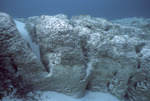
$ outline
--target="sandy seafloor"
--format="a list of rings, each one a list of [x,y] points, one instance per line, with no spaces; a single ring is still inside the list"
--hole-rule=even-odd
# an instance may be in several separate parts
[[[67,96],[63,94],[52,91],[44,91],[40,92],[42,91],[37,91],[35,95],[33,93],[29,94],[29,96],[33,96],[35,98],[32,100],[37,99],[39,101],[119,101],[117,98],[108,93],[96,92],[94,92],[87,90],[85,93],[84,97],[80,98],[73,98],[69,96]],[[1,100],[4,101],[23,101],[25,100],[25,101],[29,100],[32,101],[31,97],[30,99],[23,100],[24,99],[12,98],[9,96],[6,97],[5,97]]]

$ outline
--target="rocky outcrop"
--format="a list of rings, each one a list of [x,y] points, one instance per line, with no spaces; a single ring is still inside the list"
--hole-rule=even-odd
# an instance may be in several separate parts
[[[39,85],[40,86],[43,86],[38,82],[42,80],[43,80],[46,74],[45,69],[45,68],[37,57],[33,54],[28,45],[26,41],[22,39],[22,38],[18,31],[12,18],[8,15],[4,13],[0,13],[0,66],[1,72],[0,74],[4,76],[3,78],[1,75],[1,80],[3,83],[1,82],[1,86],[5,86],[4,88],[2,88],[3,90],[7,89],[6,86],[9,80],[10,86],[14,86],[15,87],[10,87],[10,89],[19,86],[20,88],[24,86],[25,85],[21,85],[18,79],[23,78],[20,80],[26,83],[26,85],[33,86],[34,84],[33,89],[37,89]],[[27,88],[25,88],[21,90],[25,90]]]
[[[28,46],[26,41],[22,39],[16,28],[14,23],[10,16],[4,13],[0,13],[0,46],[0,60],[2,61],[0,64],[0,69],[5,70],[6,71],[1,73],[8,75],[6,76],[13,75],[14,79],[18,76],[12,74],[19,74],[22,78],[23,82],[26,81],[28,85],[30,85],[32,89],[37,90],[52,90],[76,97],[82,97],[86,89],[97,91],[108,92],[112,94],[120,99],[124,99],[136,101],[149,101],[150,99],[149,95],[150,87],[150,70],[149,66],[150,44],[150,31],[148,26],[150,24],[148,19],[137,20],[137,19],[131,19],[127,21],[121,20],[113,21],[111,22],[105,19],[101,18],[93,18],[89,16],[75,16],[68,20],[66,15],[60,14],[61,15],[51,16],[43,15],[40,17],[30,17],[26,22],[26,28],[33,42],[36,42],[39,48],[40,52],[40,60],[35,56]],[[135,22],[133,25],[132,20]]]
[[[5,69],[10,71],[12,70],[8,70],[13,66],[10,65],[15,65],[15,67],[16,71],[12,72],[22,77],[23,82],[25,82],[34,90],[54,90],[72,96],[76,97],[80,97],[83,96],[87,83],[89,75],[86,76],[86,70],[84,58],[82,51],[82,49],[77,34],[73,33],[72,26],[67,23],[67,22],[62,20],[55,17],[43,16],[39,19],[36,25],[33,25],[36,30],[35,29],[36,36],[34,36],[35,39],[38,44],[40,49],[41,61],[36,57],[30,49],[27,43],[21,36],[16,28],[14,21],[13,21],[9,15],[2,13],[1,14],[1,36],[1,60],[3,60],[1,66],[2,68],[6,67]],[[11,59],[5,59],[5,55],[9,55],[7,57]],[[8,65],[5,66],[6,62]],[[33,30],[31,29],[31,34]],[[56,25],[55,27],[53,26]],[[28,28],[30,27],[25,27]],[[13,62],[10,61],[12,60]],[[74,74],[76,75],[71,75]]]
[[[69,24],[67,19],[65,20],[50,16],[44,16],[44,15],[40,17],[35,26],[36,32],[36,39],[40,49],[41,59],[42,62],[47,69],[48,72],[50,72],[50,76],[52,80],[50,84],[50,88],[45,88],[45,90],[47,89],[54,90],[65,93],[65,94],[72,95],[78,97],[79,97],[83,96],[86,86],[88,78],[88,75],[86,78],[86,71],[85,62],[80,43],[78,35],[73,31],[73,27]]]
[[[142,90],[137,90],[133,89],[135,85],[139,82],[146,82],[144,88],[145,86],[145,93],[148,93],[149,87],[149,83],[148,76],[146,76],[148,73],[147,69],[149,69],[148,65],[146,65],[145,69],[139,70],[142,58],[146,58],[145,57],[141,52],[143,48],[144,47],[148,45],[149,45],[149,38],[150,40],[149,33],[150,35],[149,29],[143,27],[149,23],[141,24],[145,21],[141,21],[140,27],[131,24],[127,24],[119,23],[119,21],[116,21],[110,22],[105,19],[99,18],[93,18],[89,16],[73,16],[69,22],[73,27],[74,35],[75,38],[79,39],[81,47],[85,62],[86,72],[88,75],[90,79],[87,86],[88,89],[96,91],[109,92],[114,95],[121,99],[126,98],[132,100],[146,100],[148,101],[149,97],[145,94],[144,95]],[[146,79],[140,79],[140,81],[139,81],[138,77],[139,73],[141,73],[141,77]],[[63,20],[68,22],[66,18]],[[145,63],[143,64],[147,64],[149,63]],[[141,95],[143,96],[138,96]]]
[[[132,18],[126,18],[119,20],[115,20],[111,22],[116,23],[123,25],[125,25],[133,27],[138,27],[144,29],[149,29],[150,31],[150,19],[141,18],[137,18],[136,17]]]
[[[150,100],[149,93],[150,95],[149,89],[150,91],[150,69],[149,65],[150,65],[149,61],[150,59],[149,60],[150,54],[150,47],[149,49],[150,42],[143,42],[139,44],[136,47],[137,51],[139,55],[138,62],[137,70],[135,74],[132,76],[131,77],[128,83],[128,86],[127,97],[131,98],[136,101],[148,101]]]
[[[92,18],[89,16],[76,16],[71,19],[71,22],[80,37],[83,44],[82,46],[84,50],[83,54],[84,53],[86,57],[88,66],[92,66],[92,75],[87,87],[88,89],[96,91],[109,92],[114,95],[121,99],[125,97],[131,100],[139,101],[141,100],[148,101],[149,97],[146,95],[150,93],[148,91],[150,86],[149,85],[150,81],[147,79],[149,78],[148,73],[149,69],[148,62],[146,64],[145,58],[147,59],[148,54],[145,50],[145,54],[147,54],[147,55],[143,55],[144,53],[141,53],[145,46],[146,44],[147,49],[149,45],[149,34],[150,34],[149,30],[144,30],[146,29],[141,27],[141,28],[133,26],[129,26],[126,24],[124,25],[112,23],[107,21],[108,20],[97,18]],[[141,67],[141,63],[144,65],[142,69]],[[141,86],[141,84],[144,88],[144,91]],[[140,89],[135,89],[137,87]],[[143,63],[140,61],[144,61]],[[140,68],[141,70],[138,69]]]
[[[78,39],[80,42],[81,47],[84,58],[85,63],[86,73],[89,76],[90,80],[87,87],[88,89],[96,91],[109,92],[114,95],[121,99],[125,97],[129,99],[133,99],[133,96],[138,96],[133,94],[129,93],[132,86],[129,87],[132,77],[134,77],[136,73],[137,74],[139,66],[139,58],[141,58],[141,53],[139,53],[145,44],[149,44],[149,31],[138,27],[118,24],[109,22],[105,19],[97,18],[92,18],[89,16],[74,16],[69,22],[66,18],[60,19],[65,22],[70,23],[73,27],[69,33],[74,32],[74,39]],[[56,40],[61,40],[62,36],[58,38],[52,37],[50,33],[55,33],[59,31],[58,27],[51,28],[50,26],[46,29],[50,32],[41,32],[44,33],[49,33],[49,37],[48,35],[43,39]],[[43,51],[49,47],[54,46],[56,47],[54,48],[54,47],[49,49],[49,50],[54,49],[57,49],[58,42],[57,45],[43,46],[44,47],[39,50],[42,50],[41,54],[46,53]],[[46,66],[50,63],[48,61],[46,65],[46,58],[46,57],[43,58],[43,62]],[[46,26],[51,22],[46,21],[44,21],[48,23],[47,24],[41,26]],[[64,41],[60,41],[62,47],[62,44],[64,48],[63,42],[66,42]],[[36,34],[42,30],[43,28],[42,28],[36,32]],[[35,29],[39,29],[38,23]],[[49,42],[41,42],[43,43],[52,43],[51,41]],[[58,19],[53,17],[54,18],[50,21],[55,21],[54,19]],[[41,41],[43,36],[41,36],[39,40]],[[43,15],[43,20],[46,19]],[[59,45],[59,50],[62,50]],[[134,98],[135,101],[139,98]],[[60,56],[56,56],[55,59],[57,58]],[[63,25],[59,25],[63,27],[64,23]],[[60,51],[57,53],[61,53]],[[50,68],[52,67],[54,66],[50,66]],[[55,23],[57,26],[56,21]],[[138,91],[141,93],[143,92]],[[52,30],[55,29],[55,31]],[[64,29],[66,28],[61,28]]]

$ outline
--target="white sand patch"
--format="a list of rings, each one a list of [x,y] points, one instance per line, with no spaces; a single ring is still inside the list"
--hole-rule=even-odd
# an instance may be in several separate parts
[[[38,58],[40,58],[40,54],[38,45],[34,42],[33,43],[26,29],[25,28],[25,23],[19,22],[21,21],[14,20],[16,24],[16,26],[22,37],[24,39],[29,43],[32,51]]]
[[[96,92],[89,91],[87,90],[84,97],[80,98],[74,98],[67,96],[63,94],[52,91],[39,92],[41,91],[36,92],[37,94],[35,95],[32,93],[29,94],[29,96],[34,96],[34,99],[37,99],[37,101],[119,101],[117,98],[108,93]],[[4,101],[22,101],[22,99],[12,98],[10,98],[9,96],[2,99]]]

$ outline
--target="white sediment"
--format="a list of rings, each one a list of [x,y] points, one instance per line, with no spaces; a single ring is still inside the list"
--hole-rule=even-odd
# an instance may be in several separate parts
[[[19,22],[21,21],[14,20],[16,24],[16,26],[22,37],[24,39],[30,44],[30,47],[33,53],[39,58],[40,58],[40,54],[38,45],[34,42],[33,43],[26,29],[25,28],[25,23]]]
[[[74,98],[67,96],[63,94],[52,91],[39,92],[41,91],[36,92],[36,94],[30,93],[29,96],[35,98],[33,99],[37,99],[37,101],[119,101],[117,98],[108,93],[96,92],[88,91],[88,89],[85,93],[85,96],[81,98]],[[10,98],[12,97],[8,96],[4,98],[3,97],[3,101],[22,101],[22,99],[14,98]]]

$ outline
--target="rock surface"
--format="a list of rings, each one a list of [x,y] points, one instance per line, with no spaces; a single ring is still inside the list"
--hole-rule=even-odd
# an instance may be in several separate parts
[[[89,16],[76,16],[71,19],[71,22],[81,39],[82,44],[83,42],[84,51],[87,61],[88,66],[92,66],[92,75],[87,87],[87,88],[91,90],[98,91],[109,92],[114,95],[121,99],[123,99],[123,97],[127,97],[128,99],[138,101],[142,100],[147,101],[149,100],[149,97],[147,96],[150,85],[149,86],[150,81],[146,78],[149,78],[148,74],[149,70],[148,62],[144,61],[143,66],[144,64],[144,68],[141,68],[141,66],[139,66],[144,59],[145,59],[148,54],[147,52],[147,55],[142,55],[145,53],[141,53],[141,51],[145,45],[148,45],[149,45],[149,37],[150,31],[147,29],[146,31],[144,27],[128,26],[130,24],[125,24],[121,23],[124,25],[108,22],[107,20],[98,18],[92,18]],[[139,90],[135,90],[134,88],[135,84],[139,83],[140,81],[145,83],[144,84],[145,90],[143,91],[141,86],[140,85]],[[141,78],[139,81],[139,73],[141,73]],[[149,24],[146,19],[146,24],[144,25],[147,25]],[[144,23],[144,21],[141,21],[141,23]],[[143,25],[141,24],[139,25],[141,26],[145,26]],[[149,47],[148,46],[145,48],[147,49]],[[139,68],[140,68],[142,69],[140,71]]]
[[[42,15],[40,18],[37,22],[35,26],[36,32],[36,39],[40,49],[41,59],[42,62],[47,69],[48,72],[50,72],[50,76],[52,80],[50,84],[51,85],[50,88],[46,88],[44,89],[56,90],[60,92],[62,92],[66,94],[71,95],[78,97],[79,97],[83,96],[87,83],[86,71],[85,62],[81,47],[79,38],[77,34],[73,32],[73,27],[69,24],[67,19],[65,20],[60,19],[56,17]],[[76,75],[71,75],[74,74]]]
[[[75,16],[68,20],[66,15],[60,14],[55,16],[51,16],[43,15],[40,17],[30,17],[26,22],[26,28],[32,40],[32,41],[36,42],[39,47],[41,61],[37,58],[29,48],[26,41],[22,39],[17,30],[13,21],[11,17],[4,13],[0,13],[0,57],[1,62],[0,67],[4,72],[1,73],[8,75],[18,74],[21,75],[23,80],[30,84],[34,90],[52,90],[76,97],[83,97],[85,89],[89,89],[95,91],[109,92],[110,93],[122,100],[124,99],[128,100],[139,101],[150,101],[150,74],[149,60],[150,54],[150,30],[149,26],[150,24],[149,19],[138,18],[134,18],[112,21],[108,21],[102,18],[93,18],[89,16]],[[17,76],[12,76],[15,78]]]
[[[115,20],[111,22],[116,23],[129,26],[142,28],[146,29],[144,28],[149,28],[150,30],[150,19],[141,18],[137,18],[136,17],[132,18],[126,18],[119,20]]]
[[[26,83],[26,84],[31,86],[34,85],[33,89],[37,89],[37,86],[42,85],[38,82],[42,80],[43,80],[46,74],[45,69],[45,68],[40,61],[32,52],[28,46],[27,42],[24,40],[22,38],[18,31],[12,18],[8,15],[4,13],[0,13],[0,63],[1,75],[7,76],[7,78],[3,77],[2,76],[1,81],[8,81],[12,83],[13,85],[11,86],[19,86],[14,83],[20,83],[13,80],[17,79],[22,78],[21,80]],[[5,84],[4,84],[5,87],[7,85]],[[3,84],[1,85],[2,86],[4,85]],[[19,85],[22,86],[24,85]],[[26,89],[25,87],[24,90]]]
[[[7,75],[15,73],[18,75],[22,77],[23,82],[26,82],[32,89],[37,90],[53,90],[64,93],[68,95],[71,95],[75,97],[79,97],[83,96],[86,86],[88,78],[88,77],[84,76],[86,75],[86,71],[84,58],[80,44],[80,42],[77,38],[72,31],[72,26],[62,20],[55,17],[50,17],[46,16],[46,18],[41,17],[38,21],[35,28],[36,28],[36,34],[37,42],[40,48],[41,58],[42,64],[40,61],[32,52],[29,47],[27,43],[21,36],[16,28],[15,24],[11,17],[5,13],[1,13],[0,15],[1,19],[0,23],[2,27],[0,28],[1,36],[1,50],[0,54],[2,62],[1,65],[1,69],[5,69],[11,72]],[[54,24],[58,25],[54,28],[53,26]],[[49,23],[48,19],[52,21]],[[76,77],[75,75],[71,74],[76,74]],[[50,36],[52,37],[47,37]]]

